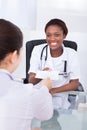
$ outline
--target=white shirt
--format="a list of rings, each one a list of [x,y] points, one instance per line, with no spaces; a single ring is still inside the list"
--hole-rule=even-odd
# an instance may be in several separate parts
[[[41,52],[43,48],[46,44],[45,45],[43,44],[44,45],[39,45],[34,47],[31,58],[30,63],[30,67],[29,74],[30,72],[37,73],[38,70],[42,70],[46,67],[48,67],[52,69],[50,70],[55,70],[59,72],[57,73],[63,73],[64,69],[64,62],[66,59],[67,63],[67,71],[68,77],[66,77],[66,78],[62,75],[59,76],[59,80],[54,80],[53,88],[59,87],[64,85],[68,83],[72,79],[79,79],[80,77],[80,71],[78,58],[77,53],[76,51],[70,48],[66,47],[63,46],[63,54],[59,57],[55,58],[51,57],[50,53],[50,49],[48,45],[47,52],[47,59],[45,62],[46,52],[46,47],[43,52],[42,60],[40,60],[41,54]],[[53,97],[53,102],[54,108],[65,108],[65,109],[69,107],[70,105],[70,104],[67,99],[68,99],[68,95],[66,96],[65,94],[57,93],[59,94],[54,94]]]
[[[47,87],[43,86],[35,87],[31,84],[24,84],[14,81],[11,75],[11,74],[4,70],[0,70],[0,130],[30,130],[31,124],[31,120],[34,118],[36,118],[40,120],[46,120],[52,117],[53,111],[52,103],[52,99],[51,95],[50,95]]]

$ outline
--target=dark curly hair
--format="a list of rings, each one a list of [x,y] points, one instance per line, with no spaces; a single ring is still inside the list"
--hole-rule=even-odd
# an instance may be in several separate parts
[[[68,34],[68,30],[66,25],[65,22],[60,19],[54,18],[56,19],[52,19],[46,24],[45,29],[45,33],[47,29],[47,28],[52,25],[56,25],[60,27],[62,28],[60,29],[62,29],[64,34],[67,35]]]

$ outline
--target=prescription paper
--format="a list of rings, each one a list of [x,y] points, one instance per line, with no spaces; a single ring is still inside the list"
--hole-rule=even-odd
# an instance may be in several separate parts
[[[51,80],[58,80],[59,78],[58,71],[37,71],[36,76],[36,78],[44,79],[49,77]]]

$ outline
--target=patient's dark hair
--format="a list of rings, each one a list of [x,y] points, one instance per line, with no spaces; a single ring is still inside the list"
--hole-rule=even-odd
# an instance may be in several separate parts
[[[56,19],[52,19],[46,24],[45,29],[45,33],[47,29],[47,28],[52,25],[55,25],[61,27],[61,29],[62,29],[64,34],[67,35],[68,31],[67,27],[65,23],[65,22],[60,19],[54,18]]]
[[[3,60],[6,56],[7,55],[11,52],[15,51],[16,49],[18,54],[19,54],[20,50],[21,46],[22,48],[23,42],[23,36],[21,31],[20,28],[19,28],[14,24],[11,22],[4,19],[0,19],[0,61]]]

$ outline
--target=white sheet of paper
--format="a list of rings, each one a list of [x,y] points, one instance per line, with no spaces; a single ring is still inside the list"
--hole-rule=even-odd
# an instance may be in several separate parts
[[[36,76],[36,78],[44,79],[48,77],[52,79],[53,80],[58,80],[59,78],[58,72],[56,71],[37,71]]]

